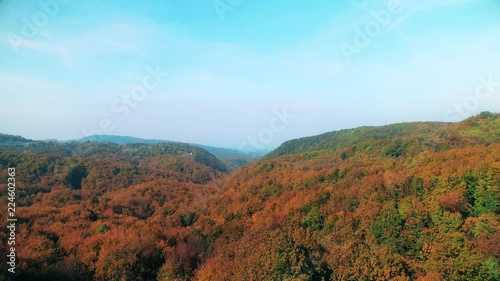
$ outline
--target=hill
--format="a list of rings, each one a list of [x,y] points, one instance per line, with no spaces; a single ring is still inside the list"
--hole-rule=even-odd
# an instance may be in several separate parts
[[[24,137],[19,136],[15,136],[11,135],[3,134],[0,133],[0,143],[22,143],[31,142],[31,140],[23,138]]]
[[[128,136],[106,135],[92,135],[76,140],[78,142],[94,142],[111,143],[123,145],[139,143],[150,144],[167,143],[172,141],[165,140],[147,139],[137,138]]]
[[[0,151],[0,167],[5,178],[6,166],[15,165],[18,172],[18,233],[19,280],[420,280],[500,280],[500,114],[483,113],[458,123],[409,123],[345,130],[287,142],[264,158],[225,175],[210,155],[188,145],[168,144],[140,144],[124,145],[90,143],[52,144],[42,154],[31,144],[25,144],[22,151]],[[5,232],[0,232],[0,240],[7,239]],[[6,222],[5,213],[0,213],[2,221]]]
[[[452,138],[458,141],[463,138],[467,138],[484,143],[498,142],[500,135],[500,128],[497,123],[498,115],[487,112],[485,112],[477,116],[470,118],[460,123],[419,122],[395,124],[378,127],[363,127],[352,129],[331,132],[316,136],[287,141],[271,153],[267,155],[267,159],[284,155],[290,154],[319,151],[335,151],[339,149],[346,149],[358,146],[368,149],[368,152],[372,152],[376,147],[385,149],[385,153],[401,154],[406,153],[409,148],[417,149],[419,151],[411,151],[412,154],[427,149],[444,150],[450,147],[449,143]],[[391,151],[392,147],[399,151]]]
[[[260,152],[250,153],[237,150],[196,144],[190,144],[190,145],[199,147],[208,151],[225,164],[228,168],[232,170],[238,167],[245,165],[254,160],[264,155],[264,153]],[[167,140],[145,139],[126,136],[104,135],[91,135],[75,141],[80,142],[92,142],[111,143],[123,145],[130,144],[151,144],[166,143],[173,142]]]

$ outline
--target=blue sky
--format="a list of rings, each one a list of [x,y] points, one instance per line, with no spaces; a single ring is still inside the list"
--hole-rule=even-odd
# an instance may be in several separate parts
[[[92,132],[171,140],[237,148],[274,148],[285,140],[346,128],[411,121],[456,121],[486,110],[500,112],[500,0],[394,0],[378,1],[344,0],[337,1],[179,0],[148,1],[54,0],[28,1],[2,0],[0,4],[0,89],[2,108],[0,112],[0,132],[36,139],[76,139]]]

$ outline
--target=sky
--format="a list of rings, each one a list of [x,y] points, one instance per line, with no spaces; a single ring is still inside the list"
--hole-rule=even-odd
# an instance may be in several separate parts
[[[50,0],[30,1],[0,0],[0,132],[35,139],[78,139],[91,134],[126,135],[244,149],[273,149],[286,140],[342,129],[414,121],[458,121],[483,111],[500,112],[500,0],[338,0],[295,1],[285,0],[152,0],[148,1],[110,0]]]

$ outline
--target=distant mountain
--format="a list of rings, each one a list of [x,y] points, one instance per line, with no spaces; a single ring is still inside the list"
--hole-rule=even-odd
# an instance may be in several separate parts
[[[116,144],[120,145],[143,144],[179,143],[169,140],[145,139],[128,136],[108,135],[93,135],[82,138],[82,139],[62,141],[54,139],[49,139],[41,141],[35,141],[18,136],[4,134],[0,134],[0,145],[10,145],[7,147],[0,147],[0,150],[10,149],[11,150],[24,150],[26,144],[33,143],[37,143],[37,145],[31,147],[28,149],[40,150],[44,150],[40,144],[41,142],[50,143],[58,142],[63,143],[69,143],[73,142],[80,143],[91,142]],[[231,170],[246,165],[250,162],[259,158],[269,152],[264,150],[254,151],[241,151],[232,149],[196,144],[187,144],[189,145],[201,148],[206,150],[212,154]]]
[[[92,135],[76,140],[78,142],[101,142],[118,144],[123,145],[137,143],[152,144],[173,142],[171,141],[165,140],[147,139],[137,138],[128,136],[106,135]]]
[[[236,168],[247,164],[251,161],[259,158],[269,151],[264,151],[246,152],[232,149],[208,146],[197,144],[190,144],[204,149],[208,151],[220,160],[232,170]],[[123,145],[140,143],[145,144],[172,143],[173,141],[166,140],[148,139],[137,138],[128,136],[106,135],[91,135],[75,141],[80,142],[92,142],[111,143]]]
[[[0,133],[0,143],[12,142],[21,143],[25,143],[30,142],[33,140],[22,138],[24,137],[19,136],[9,135]]]

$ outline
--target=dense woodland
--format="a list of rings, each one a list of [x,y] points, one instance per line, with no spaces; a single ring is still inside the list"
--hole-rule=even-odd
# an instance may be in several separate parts
[[[216,157],[201,148],[179,143],[150,144],[58,143],[30,141],[19,137],[0,135],[0,166],[2,182],[7,182],[7,167],[16,167],[18,217],[19,221],[17,253],[19,260],[15,280],[323,280],[500,280],[500,115],[486,112],[458,123],[409,123],[345,130],[287,142],[260,160],[230,172]],[[1,263],[0,272],[6,281],[6,263]],[[0,201],[6,202],[6,188],[2,188]],[[6,213],[1,211],[2,229],[5,229]],[[0,232],[0,241],[7,241],[7,232]]]
[[[246,151],[244,152],[239,150],[215,147],[197,144],[189,144],[193,146],[202,148],[206,150],[216,157],[231,170],[241,166],[243,166],[267,153],[268,151],[257,150],[253,151]],[[125,136],[103,135],[91,135],[75,141],[78,142],[90,142],[109,143],[126,145],[124,144],[149,144],[172,143],[172,141],[152,139],[144,139]]]

